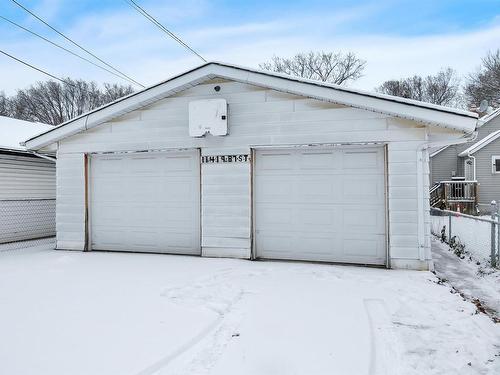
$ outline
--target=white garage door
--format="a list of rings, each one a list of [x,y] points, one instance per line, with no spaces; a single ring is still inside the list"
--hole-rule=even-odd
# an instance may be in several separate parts
[[[90,220],[92,249],[101,250],[135,251],[191,254],[200,254],[200,207],[199,152],[196,150],[187,152],[116,154],[92,156],[90,166]]]
[[[255,205],[256,251],[257,257],[266,258],[340,262],[383,265],[386,261],[385,240],[385,197],[384,152],[382,147],[357,147],[310,149],[303,148],[257,151],[255,166]]]

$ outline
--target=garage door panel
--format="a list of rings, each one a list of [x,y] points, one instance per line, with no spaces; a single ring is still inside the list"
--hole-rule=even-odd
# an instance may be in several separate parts
[[[369,176],[344,176],[342,186],[342,197],[344,202],[347,203],[354,202],[370,204],[380,204],[380,197],[384,197],[384,181],[383,176],[371,175]]]
[[[117,164],[122,160],[119,158],[112,158],[108,157],[107,159],[103,159],[97,164],[93,166],[92,167],[96,175],[105,176],[120,175],[122,170],[121,166]]]
[[[255,199],[256,251],[258,257],[269,258],[380,264],[385,264],[385,180],[383,147],[348,148],[337,147],[328,149],[307,151],[303,149],[283,150],[275,150],[276,160],[272,156],[273,150],[265,150],[265,163],[262,163],[262,152],[256,151],[254,201]],[[260,169],[263,164],[267,170]]]
[[[336,207],[332,208],[319,207],[317,208],[303,208],[298,210],[298,218],[299,224],[305,227],[309,226],[313,226],[316,228],[325,227],[329,227],[330,230],[335,230],[340,222],[341,209]]]
[[[381,207],[368,208],[360,206],[358,209],[356,207],[345,209],[343,215],[343,231],[346,232],[360,231],[367,234],[384,234],[385,230],[385,219],[384,207],[380,206]]]
[[[259,179],[263,182],[256,186],[256,192],[263,202],[269,201],[270,202],[281,202],[279,201],[288,202],[292,198],[294,189],[294,179],[286,176],[282,177],[278,176],[263,176]]]
[[[265,152],[261,152],[259,159],[257,162],[259,171],[263,173],[267,172],[272,171],[272,173],[285,173],[288,171],[293,169],[293,165],[290,165],[290,159],[294,156],[291,152],[287,152],[271,152],[269,153]]]
[[[310,177],[305,181],[295,182],[298,189],[296,200],[300,202],[311,202],[332,203],[340,199],[340,189],[341,191],[340,181],[333,179],[328,176],[313,176],[315,177]]]
[[[127,216],[134,215],[138,226],[161,226],[168,224],[172,226],[184,225],[188,224],[190,226],[196,219],[190,211],[185,209],[185,205],[176,202],[177,207],[173,204],[158,203],[153,205],[147,202],[143,204],[128,203],[124,205],[120,201],[113,204],[103,204],[95,205],[92,210],[94,211],[92,224],[96,226],[103,225],[122,225],[120,218]]]
[[[96,156],[91,159],[90,188],[90,202],[92,249],[105,250],[160,252],[194,254],[200,254],[199,164],[199,155],[197,151],[178,153],[150,153],[140,156],[131,154]],[[107,172],[114,169],[114,173]]]
[[[190,174],[194,165],[195,160],[188,156],[180,156],[176,157],[167,157],[164,162],[162,170],[167,174],[174,174],[175,172],[184,171]]]
[[[162,184],[158,189],[159,193],[159,200],[165,202],[183,202],[188,204],[192,202],[194,196],[196,196],[199,187],[193,184],[190,179],[173,180],[169,179],[168,186],[166,184]]]
[[[375,149],[370,151],[344,151],[342,160],[343,168],[347,172],[355,170],[359,172],[363,170],[379,170],[383,165],[383,155]]]
[[[259,229],[264,229],[268,225],[290,225],[294,217],[293,212],[293,208],[287,207],[282,207],[278,205],[267,205],[260,209],[259,221],[257,225]]]
[[[285,256],[293,247],[292,245],[293,237],[292,233],[281,233],[261,232],[257,238],[257,245],[264,253],[272,255],[280,254],[281,256]],[[281,257],[277,257],[278,259]]]
[[[355,236],[351,235],[346,236],[343,243],[343,255],[344,259],[351,259],[356,262],[357,261],[375,264],[379,264],[385,260],[385,237],[382,235],[371,235],[359,234]]]
[[[336,234],[324,233],[316,233],[311,236],[309,232],[304,232],[301,237],[303,238],[300,243],[296,250],[297,256],[300,256],[300,254],[312,255],[317,254],[327,255],[331,254],[334,250],[337,243],[338,245],[338,237]]]
[[[341,168],[340,167],[340,162],[339,158],[337,154],[331,151],[317,151],[313,152],[311,151],[307,152],[302,150],[299,155],[299,168],[303,170],[314,170],[312,171],[323,170],[329,171]]]
[[[152,175],[155,176],[158,172],[159,160],[153,156],[147,157],[131,157],[126,161],[124,160],[120,161],[123,169],[126,169],[127,176],[140,176],[147,177]]]

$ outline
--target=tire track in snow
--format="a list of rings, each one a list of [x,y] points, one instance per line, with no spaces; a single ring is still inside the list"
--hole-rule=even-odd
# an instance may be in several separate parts
[[[214,332],[214,336],[226,336],[221,344],[221,337],[215,337],[216,344],[209,347],[209,351],[213,351],[215,347],[224,347],[232,336],[224,333],[231,332],[237,325],[240,319],[232,319],[226,326],[224,322],[232,311],[235,304],[239,302],[246,293],[243,289],[234,287],[231,281],[233,276],[242,277],[250,277],[261,275],[267,271],[256,271],[245,273],[238,272],[237,274],[231,269],[224,269],[216,274],[208,277],[201,278],[190,284],[168,288],[161,293],[161,296],[169,298],[175,303],[190,308],[198,308],[203,307],[217,314],[217,318],[213,322],[209,324],[198,334],[179,347],[171,353],[139,372],[135,375],[153,375],[159,373],[163,369],[167,367],[171,362],[197,345]],[[204,366],[207,371],[207,365],[211,366],[215,362],[214,353],[208,353],[204,359],[208,363]],[[190,364],[191,366],[203,360],[195,358]]]
[[[390,314],[384,301],[380,299],[364,299],[363,302],[367,315],[370,329],[370,349],[369,375],[400,375],[400,354],[397,350],[398,345],[398,341],[392,330],[392,325],[389,318]]]
[[[156,373],[169,364],[173,360],[190,349],[205,338],[205,337],[221,323],[224,317],[221,314],[214,322],[210,324],[198,334],[174,351],[148,367],[136,374],[139,375],[152,375]]]

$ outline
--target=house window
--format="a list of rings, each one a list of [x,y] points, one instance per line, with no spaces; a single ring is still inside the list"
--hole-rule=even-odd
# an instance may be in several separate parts
[[[500,156],[492,156],[492,173],[495,174],[500,174]]]

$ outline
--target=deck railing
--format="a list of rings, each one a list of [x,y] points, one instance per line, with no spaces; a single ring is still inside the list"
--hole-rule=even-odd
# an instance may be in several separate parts
[[[446,209],[459,210],[465,212],[473,212],[478,202],[478,185],[477,181],[465,180],[458,180],[456,181],[442,181],[434,185],[430,190],[430,203],[431,207],[436,207]]]
[[[444,185],[444,194],[446,201],[451,202],[476,202],[477,196],[477,181],[444,181],[440,183]]]

